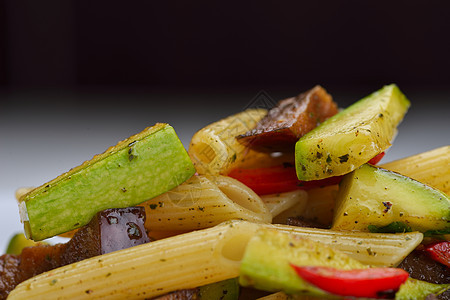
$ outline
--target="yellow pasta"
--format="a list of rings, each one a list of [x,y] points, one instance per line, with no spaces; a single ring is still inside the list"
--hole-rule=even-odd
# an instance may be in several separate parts
[[[227,174],[231,169],[239,167],[248,167],[253,165],[260,166],[261,161],[267,161],[272,159],[271,154],[262,153],[251,150],[242,145],[236,140],[236,136],[244,133],[254,128],[259,120],[261,120],[268,112],[263,109],[249,109],[211,124],[198,131],[192,138],[190,143],[188,152],[199,174]]]
[[[272,217],[275,217],[281,213],[289,210],[294,207],[298,208],[299,207],[306,207],[308,200],[308,195],[306,191],[300,190],[288,192],[278,194],[268,195],[261,196],[261,198],[271,213]]]
[[[151,240],[158,240],[186,233],[190,232],[193,230],[189,230],[183,231],[185,230],[171,231],[160,231],[152,230],[154,231],[149,231],[148,234]]]
[[[226,223],[209,229],[189,233],[138,246],[92,258],[47,272],[32,278],[20,284],[11,293],[8,299],[98,299],[103,297],[107,299],[142,299],[155,297],[179,289],[188,289],[239,276],[239,265],[247,242],[257,229],[257,225],[247,222]]]
[[[188,289],[239,276],[239,268],[247,243],[260,227],[269,228],[294,234],[323,243],[356,259],[363,263],[375,265],[395,265],[399,259],[411,251],[422,239],[422,233],[380,234],[349,232],[338,232],[282,225],[260,224],[243,221],[230,221],[213,227],[176,236],[91,258],[38,275],[18,285],[11,293],[8,299],[97,299],[103,297],[110,299],[135,299],[150,298],[180,289]]]
[[[325,187],[308,190],[308,198],[309,200],[303,217],[317,222],[323,225],[327,226],[331,225],[334,213],[335,201],[338,189],[338,185],[325,186]]]
[[[246,220],[256,222],[261,222],[270,223],[272,219],[272,215],[259,196],[246,186],[240,182],[232,178],[220,175],[214,176],[200,176],[192,176],[189,180],[170,191],[141,204],[146,208],[146,221],[145,225],[152,236],[152,231],[171,231],[182,230],[186,231],[210,227],[227,220],[236,219]]]
[[[397,172],[438,189],[450,195],[450,173],[449,169],[450,163],[450,146],[445,146],[439,148],[415,155],[381,165],[381,167],[390,170]]]
[[[287,218],[299,216],[307,220],[313,221],[324,226],[330,226],[333,217],[335,198],[337,193],[338,187],[337,185],[333,185],[324,187],[312,189],[307,191],[307,201],[303,202],[300,202],[292,207],[273,218],[273,223],[282,224],[286,224]]]
[[[301,235],[306,238],[329,246],[346,254],[352,258],[357,260],[365,264],[376,266],[388,266],[390,267],[398,265],[411,251],[420,244],[423,239],[423,234],[418,232],[414,232],[394,234],[371,233],[361,232],[334,231],[330,230],[290,226],[274,224],[269,226],[278,230]]]

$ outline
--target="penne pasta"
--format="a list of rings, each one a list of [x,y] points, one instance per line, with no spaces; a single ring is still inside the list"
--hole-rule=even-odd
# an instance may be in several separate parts
[[[300,235],[311,240],[322,243],[342,252],[355,259],[365,264],[376,266],[386,266],[390,267],[398,265],[411,251],[420,244],[423,239],[423,234],[418,232],[414,232],[394,234],[371,233],[361,232],[336,231],[330,230],[300,227],[275,224],[271,227],[283,232],[288,232]]]
[[[243,221],[229,221],[210,228],[179,235],[88,259],[47,272],[32,278],[18,285],[11,293],[8,299],[95,299],[103,297],[110,299],[129,299],[150,298],[180,289],[188,289],[239,276],[240,262],[244,254],[247,243],[259,228],[270,228],[295,234],[330,246],[365,264],[393,266],[422,241],[422,233],[380,234],[349,232],[338,232],[282,225],[260,224]]]
[[[148,235],[151,240],[158,240],[186,233],[193,231],[191,230],[184,231],[180,230],[178,231],[152,231],[148,232]]]
[[[8,299],[97,299],[103,297],[109,299],[147,299],[180,289],[188,289],[239,276],[239,266],[247,242],[257,229],[257,224],[246,222],[235,222],[222,224],[205,230],[188,233],[92,258],[47,272],[32,278],[20,284],[11,293]]]
[[[378,169],[370,165],[381,158],[397,133],[397,127],[410,103],[394,84],[363,99],[328,120],[327,105],[320,99],[315,104],[301,95],[278,103],[272,110],[251,108],[208,125],[194,134],[186,151],[169,125],[160,124],[128,139],[37,188],[22,187],[15,192],[27,236],[37,240],[57,235],[70,238],[94,214],[94,219],[67,244],[26,249],[20,234],[13,237],[5,255],[1,257],[0,299],[173,299],[177,298],[287,300],[342,299],[361,297],[429,298],[431,294],[439,296],[448,285],[416,281],[402,271],[391,277],[389,270],[376,270],[375,276],[359,271],[377,267],[401,267],[413,278],[423,274],[406,266],[411,251],[424,251],[439,264],[444,263],[446,242],[433,244],[437,237],[444,239],[449,228],[437,223],[445,219],[449,207],[440,201],[450,192],[450,145],[384,164]],[[407,222],[393,222],[387,226],[364,222],[360,208],[349,222],[373,232],[337,231],[331,225],[336,216],[352,216],[349,209],[337,213],[340,199],[351,200],[350,209],[358,203],[402,221],[413,209],[422,223],[430,223],[423,232],[410,232]],[[403,189],[403,182],[410,179],[371,176],[380,170],[389,175],[397,172],[444,191],[432,196],[410,184]],[[113,215],[101,210],[111,207],[128,207],[139,204],[141,210],[132,215],[133,207]],[[353,269],[356,280],[328,269],[314,268],[320,266],[339,269]],[[407,283],[384,288],[378,283],[395,281],[399,274]],[[319,271],[319,283],[302,273],[310,269]],[[323,229],[284,225],[293,224],[334,229]],[[386,232],[392,229],[403,233],[371,233],[377,231]],[[360,283],[377,277],[378,282]],[[143,238],[145,244],[131,246]],[[376,204],[362,203],[365,198]],[[442,276],[443,270],[437,270],[435,275]],[[335,284],[339,289],[328,289]]]
[[[292,160],[291,155],[286,155],[263,153],[254,151],[239,143],[235,137],[248,131],[254,128],[259,120],[261,120],[268,112],[264,109],[249,109],[247,110],[218,121],[207,126],[195,133],[190,142],[188,153],[193,162],[198,174],[209,174],[213,175],[220,174],[226,174],[234,168],[249,168],[257,166],[280,163],[288,157],[288,161]]]
[[[298,210],[302,210],[306,207],[308,200],[308,193],[303,190],[297,190],[295,191],[288,192],[277,194],[267,195],[261,196],[261,198],[269,210],[273,218],[274,218],[281,213],[289,210],[295,206]]]
[[[280,224],[286,224],[287,218],[300,216],[302,218],[316,222],[324,226],[330,226],[333,218],[335,198],[338,188],[337,184],[324,187],[312,189],[307,191],[307,201],[298,203],[289,209],[282,212],[280,214],[273,218],[273,223]]]
[[[240,182],[230,177],[220,175],[216,176],[200,176],[192,176],[188,181],[180,185],[172,190],[141,204],[146,208],[146,220],[145,225],[151,236],[153,231],[174,231],[181,230],[186,231],[205,228],[213,226],[225,221],[235,219],[247,220],[249,221],[270,223],[272,219],[272,215],[259,196],[246,186]]]
[[[333,218],[334,212],[335,201],[338,189],[338,185],[332,185],[308,190],[308,203],[305,211],[302,216],[306,219],[312,220],[326,226],[330,226]]]
[[[449,170],[450,160],[450,146],[445,146],[439,148],[391,162],[381,165],[382,168],[397,172],[438,189],[450,195],[450,174]]]

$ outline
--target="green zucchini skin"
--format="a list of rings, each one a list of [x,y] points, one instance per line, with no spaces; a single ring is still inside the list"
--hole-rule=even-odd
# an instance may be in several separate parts
[[[409,101],[396,85],[388,85],[355,103],[327,120],[300,138],[296,144],[295,151],[296,168],[298,179],[307,181],[320,179],[347,174],[388,148],[395,136],[397,126],[402,120],[410,105]]]
[[[21,218],[24,223],[25,231],[28,238],[38,241],[72,230],[87,224],[97,212],[109,208],[122,208],[136,205],[161,194],[175,187],[185,181],[195,173],[195,168],[171,125],[158,123],[108,149],[104,153],[97,155],[92,159],[22,196],[19,205]]]

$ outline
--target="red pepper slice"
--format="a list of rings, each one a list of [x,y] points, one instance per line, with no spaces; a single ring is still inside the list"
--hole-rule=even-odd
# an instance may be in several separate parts
[[[295,166],[291,164],[285,164],[283,165],[252,169],[242,169],[240,168],[234,169],[227,175],[243,183],[252,189],[257,195],[262,195],[280,193],[292,191],[298,189],[304,189],[304,190],[331,185],[340,183],[341,175],[320,180],[308,181],[299,181],[296,174]],[[374,164],[378,163],[384,155],[384,152],[379,154],[370,160],[369,163]]]
[[[398,290],[400,286],[407,280],[409,276],[408,272],[398,268],[374,268],[346,270],[339,270],[334,268],[317,266],[298,266],[291,264],[291,265],[300,277],[304,280],[327,292],[337,295],[344,296],[375,298],[382,298],[388,294]]]
[[[442,242],[437,242],[426,246],[424,250],[431,258],[445,265],[450,268],[450,241],[440,241]]]
[[[375,165],[384,157],[385,153],[386,152],[381,152],[370,160],[367,162],[370,164]]]
[[[227,175],[243,183],[252,189],[256,194],[261,195],[279,193],[292,191],[298,189],[307,189],[339,183],[342,177],[337,176],[315,181],[299,181],[297,177],[295,167],[289,164],[285,164],[284,166],[275,166],[263,168],[251,169],[242,169],[238,168],[233,170]]]

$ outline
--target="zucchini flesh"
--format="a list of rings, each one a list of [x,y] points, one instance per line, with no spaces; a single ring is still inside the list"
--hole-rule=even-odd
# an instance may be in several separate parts
[[[389,85],[355,103],[327,120],[323,123],[300,138],[296,144],[295,151],[296,169],[299,180],[314,180],[346,174],[352,171],[389,147],[396,133],[396,128],[402,119],[410,105],[409,101],[396,85]]]
[[[410,178],[384,169],[365,164],[342,179],[336,201],[335,215],[332,227],[335,230],[344,230],[369,231],[369,225],[383,227],[395,222],[403,222],[412,230],[424,232],[431,230],[448,230],[450,226],[450,197],[442,192]]]
[[[291,264],[302,266],[314,265],[315,266],[327,266],[341,269],[364,268],[368,267],[338,251],[332,249],[320,243],[291,234],[284,233],[269,229],[260,229],[249,241],[241,263],[239,281],[242,286],[248,286],[271,292],[283,291],[289,294],[305,294],[319,296],[325,296],[328,294],[321,290],[301,279],[290,265]]]

